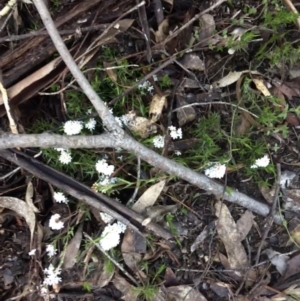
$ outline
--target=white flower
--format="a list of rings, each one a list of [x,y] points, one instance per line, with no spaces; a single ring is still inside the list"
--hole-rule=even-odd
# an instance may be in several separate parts
[[[107,225],[101,235],[101,238],[99,243],[102,248],[106,251],[107,251],[117,246],[120,242],[120,234],[125,232],[126,228],[126,225],[118,221],[119,222],[112,224],[114,225]]]
[[[154,147],[159,148],[163,148],[164,146],[164,136],[158,135],[154,137],[153,142]]]
[[[175,150],[174,154],[175,152],[175,155],[180,156],[182,154],[179,150]]]
[[[59,230],[63,228],[64,228],[64,223],[58,219],[60,219],[60,214],[55,214],[53,215],[52,215],[49,221],[49,227],[54,230]]]
[[[34,256],[36,253],[36,249],[32,249],[28,254],[30,256]]]
[[[44,270],[45,275],[47,275],[47,276],[44,280],[43,284],[46,285],[57,285],[62,280],[60,276],[59,278],[61,272],[61,268],[56,268],[56,270],[52,264],[50,264],[48,268]]]
[[[63,203],[67,204],[69,201],[66,197],[62,192],[54,192],[53,196],[54,200],[58,203]]]
[[[155,82],[159,80],[158,79],[157,75],[153,75],[153,79]]]
[[[70,154],[69,150],[65,150],[61,151],[59,158],[59,161],[63,164],[69,164],[72,160],[71,154]]]
[[[154,87],[152,85],[148,87],[147,90],[148,92],[152,94],[152,93],[154,89]]]
[[[154,88],[151,83],[147,80],[145,81],[141,84],[138,85],[138,89],[143,90],[147,90],[150,94],[154,89]]]
[[[250,168],[254,169],[260,167],[267,167],[270,163],[270,159],[268,155],[266,154],[267,155],[263,155],[265,156],[261,158],[256,160],[255,162]]]
[[[44,296],[48,295],[49,291],[47,287],[45,286],[41,286],[40,288],[40,292],[42,296]]]
[[[106,159],[100,159],[102,160],[98,160],[95,166],[96,169],[98,173],[108,176],[112,175],[114,172],[115,167],[113,165],[109,165],[106,161]]]
[[[92,109],[91,108],[87,110],[86,113],[88,115],[92,114]]]
[[[66,149],[62,148],[53,148],[57,151],[59,152],[68,151]]]
[[[102,220],[105,224],[111,223],[114,219],[113,217],[108,214],[104,213],[105,212],[100,212],[100,216]]]
[[[94,130],[96,126],[96,122],[95,118],[91,118],[88,120],[89,121],[85,123],[85,128],[86,128],[91,131],[92,131]]]
[[[175,126],[170,126],[168,127],[170,131],[170,137],[171,135],[172,139],[176,140],[174,139],[182,139],[182,130],[183,129],[179,128],[177,130]]]
[[[48,256],[51,257],[55,255],[56,255],[57,251],[54,247],[54,246],[50,244],[46,246],[46,251]]]
[[[210,163],[209,166],[210,167],[205,170],[205,175],[210,178],[222,178],[225,174],[226,170],[226,166],[224,164],[218,163]]]
[[[70,120],[66,122],[65,121],[64,128],[64,132],[68,135],[76,135],[80,133],[83,128],[83,123],[80,121],[76,121]]]

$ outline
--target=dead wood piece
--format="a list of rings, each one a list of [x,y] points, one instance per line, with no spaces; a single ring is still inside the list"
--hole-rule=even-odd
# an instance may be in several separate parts
[[[12,83],[19,79],[27,73],[31,71],[34,67],[38,65],[46,59],[56,51],[53,45],[48,36],[38,36],[40,37],[35,37],[19,45],[19,47],[12,51],[8,53],[0,59],[0,68],[3,70],[9,70],[3,74],[3,82],[5,87],[9,87]],[[104,0],[95,0],[93,1],[82,1],[71,10],[66,12],[63,16],[57,18],[55,22],[57,28],[77,17],[80,16],[93,7]],[[45,32],[44,28],[37,32]],[[48,40],[48,42],[44,41]]]

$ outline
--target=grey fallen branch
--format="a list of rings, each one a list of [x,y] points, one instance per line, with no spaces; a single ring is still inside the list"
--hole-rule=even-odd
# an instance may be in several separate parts
[[[224,199],[228,201],[242,206],[260,215],[265,216],[269,214],[270,210],[269,206],[258,201],[244,194],[232,189],[230,193],[224,192],[224,186],[221,184],[211,179],[171,160],[147,148],[135,140],[130,136],[125,134],[123,139],[118,139],[112,134],[106,134],[91,136],[63,136],[51,134],[36,134],[22,135],[4,134],[0,136],[0,149],[19,147],[43,147],[80,148],[122,148],[133,153],[151,165],[159,168],[168,174],[179,177],[196,186],[213,194],[219,199]],[[279,215],[274,217],[275,222],[280,223]]]

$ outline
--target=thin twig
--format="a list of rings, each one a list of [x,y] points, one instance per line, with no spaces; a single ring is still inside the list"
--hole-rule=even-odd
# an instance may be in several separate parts
[[[132,196],[129,200],[126,205],[129,207],[134,203],[135,199],[139,189],[140,182],[141,166],[141,160],[139,156],[137,156],[137,162],[138,160],[137,169],[137,175],[136,186],[134,192]]]
[[[101,252],[117,267],[137,286],[139,286],[139,284],[135,279],[135,278],[130,275],[124,268],[124,267],[108,254],[100,245],[100,244],[95,242],[87,233],[83,232],[84,237],[85,237],[94,245],[98,248],[100,252]]]
[[[221,101],[215,101],[211,102],[199,103],[194,103],[182,106],[175,109],[171,112],[175,112],[181,109],[196,106],[202,106],[218,104],[227,105],[232,106],[240,110],[244,111],[248,113],[254,117],[258,118],[258,116],[244,108],[234,104]]]
[[[266,239],[273,224],[275,215],[276,213],[276,208],[278,201],[279,194],[280,188],[281,168],[280,162],[276,164],[277,172],[276,188],[275,190],[274,197],[271,209],[268,217],[267,218],[265,229],[264,233],[263,234],[262,239],[259,246],[256,257],[255,264],[258,264],[260,257],[261,251]]]

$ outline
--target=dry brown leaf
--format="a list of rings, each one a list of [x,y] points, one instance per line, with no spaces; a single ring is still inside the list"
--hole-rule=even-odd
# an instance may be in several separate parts
[[[192,121],[196,119],[197,115],[195,110],[192,106],[190,107],[180,108],[182,107],[189,104],[185,101],[185,96],[179,95],[178,94],[176,98],[177,100],[177,108],[179,108],[180,109],[176,112],[177,114],[178,122],[180,127],[181,127],[187,123]]]
[[[112,281],[112,282],[114,285],[123,295],[122,299],[125,301],[136,301],[137,299],[138,294],[134,291],[134,287],[129,283],[122,277],[118,275],[116,275]]]
[[[146,190],[143,194],[135,203],[132,207],[133,210],[139,213],[141,213],[145,211],[147,207],[153,206],[157,200],[165,186],[166,182],[165,180],[161,180],[161,181],[153,185]]]
[[[253,79],[252,79],[257,89],[265,96],[271,96],[271,94],[267,87],[266,87],[264,83],[261,79],[255,78]]]
[[[166,96],[162,95],[155,94],[153,97],[150,105],[149,114],[151,116],[151,120],[153,123],[158,121],[160,117],[164,106],[166,102]]]
[[[240,237],[241,241],[244,240],[250,231],[253,225],[254,221],[254,216],[252,212],[248,210],[245,211],[245,212],[236,223],[237,228],[240,233],[241,236]]]
[[[33,203],[33,196],[34,194],[33,185],[31,181],[27,184],[26,194],[25,195],[25,200],[28,205],[32,210],[33,212],[38,213],[40,212],[38,208],[36,208],[36,207]]]
[[[200,27],[198,35],[196,38],[198,43],[197,44],[195,48],[196,49],[200,49],[198,48],[204,47],[210,44],[210,41],[213,36],[215,32],[216,27],[213,15],[205,14],[200,17],[201,29]]]
[[[178,301],[184,301],[182,300],[189,301],[207,301],[207,299],[197,290],[187,285],[178,285],[180,286],[175,286],[166,288],[167,300]]]
[[[289,256],[280,253],[271,249],[267,249],[262,252],[262,253],[267,255],[272,264],[276,267],[277,271],[282,275],[284,274],[287,268],[287,261],[289,260]]]
[[[114,69],[109,68],[114,66],[113,63],[110,63],[104,62],[103,65],[105,69],[105,71],[110,79],[111,79],[112,82],[117,83],[117,74]]]
[[[243,269],[249,266],[247,255],[243,246],[241,242],[241,235],[237,228],[237,226],[232,217],[229,211],[227,206],[222,202],[218,201],[215,206],[218,219],[216,223],[216,227],[218,234],[224,245],[226,250],[229,264],[231,269]],[[241,272],[235,272],[236,274],[241,276]]]
[[[167,17],[166,19],[164,19],[162,23],[159,25],[158,29],[155,33],[155,37],[156,43],[158,43],[162,42],[166,39],[169,34],[169,21]]]
[[[77,261],[77,257],[80,247],[82,239],[82,236],[83,224],[80,224],[74,236],[69,243],[66,248],[65,255],[62,268],[65,269],[71,268],[75,265]]]
[[[146,253],[146,241],[145,237],[140,235],[139,233],[128,228],[127,228],[125,232],[123,240],[121,245],[121,249],[124,254],[124,252],[127,253],[133,252],[140,253]]]
[[[298,273],[299,273],[300,269],[300,254],[295,255],[295,256],[288,260],[286,269],[282,280],[288,279],[290,277]]]
[[[99,277],[97,280],[97,284],[96,282],[97,287],[102,288],[109,284],[113,277],[115,273],[115,265],[111,265],[113,266],[108,269],[104,265],[101,269]]]
[[[178,207],[178,205],[176,204],[174,205],[161,205],[153,206],[146,208],[146,215],[150,218],[156,222],[158,222],[162,221],[165,215],[169,213],[174,213],[177,211]]]
[[[36,222],[36,218],[34,213],[32,209],[27,203],[20,199],[14,197],[2,196],[4,197],[0,197],[0,201],[1,207],[3,207],[11,210],[15,212],[24,218],[30,230],[31,237],[30,241],[30,245],[32,245],[32,243],[34,232]]]
[[[204,71],[205,70],[205,66],[204,62],[200,59],[198,55],[193,53],[186,53],[180,61],[181,64],[186,68],[192,70],[200,71]]]
[[[148,137],[152,134],[157,132],[157,126],[150,120],[146,118],[137,116],[135,112],[129,112],[129,113],[125,115],[127,119],[127,126],[129,130],[138,134],[143,138],[147,138]]]
[[[221,88],[221,87],[225,87],[230,85],[234,83],[239,80],[241,76],[245,73],[257,74],[260,75],[260,73],[256,71],[246,70],[238,72],[239,71],[231,71],[224,77],[217,81],[213,83],[213,86]]]

